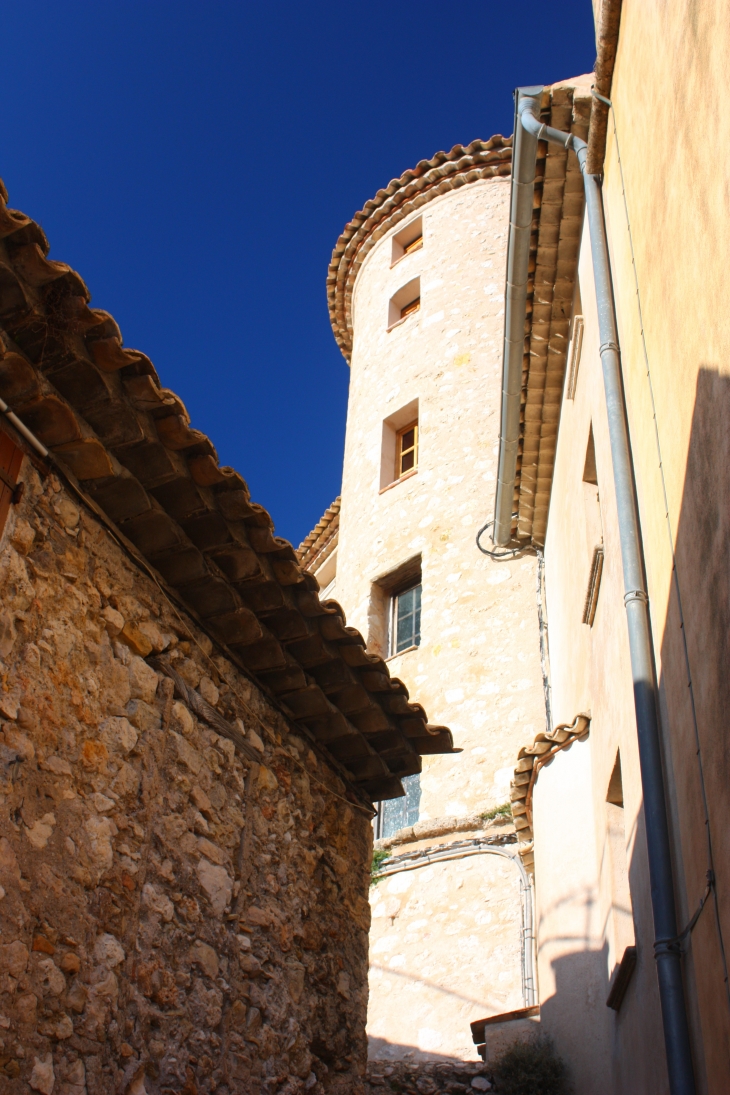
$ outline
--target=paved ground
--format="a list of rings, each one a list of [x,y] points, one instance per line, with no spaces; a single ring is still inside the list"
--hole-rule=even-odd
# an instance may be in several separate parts
[[[368,1068],[366,1089],[372,1095],[386,1095],[391,1092],[413,1095],[453,1095],[467,1092],[472,1095],[494,1090],[487,1067],[478,1063],[451,1062],[447,1063],[400,1062],[370,1061]]]

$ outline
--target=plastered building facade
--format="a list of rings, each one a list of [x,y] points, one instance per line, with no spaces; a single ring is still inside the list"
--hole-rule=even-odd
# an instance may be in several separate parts
[[[496,843],[515,839],[506,818],[499,830],[484,817],[509,801],[514,754],[521,741],[544,728],[545,716],[536,597],[536,554],[493,559],[479,552],[475,540],[493,506],[501,393],[500,380],[505,258],[509,208],[509,143],[498,137],[440,154],[390,184],[352,220],[335,249],[328,282],[333,329],[351,368],[342,494],[299,551],[328,595],[334,595],[367,639],[369,650],[387,659],[391,673],[428,702],[436,717],[449,721],[458,753],[424,758],[418,793],[405,807],[397,836],[397,854],[483,836],[485,826]],[[373,891],[369,1028],[372,1056],[475,1058],[469,1021],[525,1005],[523,907],[519,869],[512,862],[485,855],[385,879]],[[398,596],[420,586],[420,635],[399,651]],[[398,465],[404,443],[411,444],[413,426],[417,429],[417,456]]]
[[[600,173],[630,461],[636,496],[655,681],[635,681],[627,626],[621,530],[627,519],[617,503],[615,452],[609,426],[592,242],[578,199],[544,222],[546,196],[564,153],[557,144],[537,147],[548,163],[536,176],[535,271],[526,324],[524,404],[536,410],[523,418],[515,493],[520,520],[515,531],[544,542],[547,610],[555,732],[522,747],[515,773],[515,819],[525,856],[534,857],[541,1022],[569,1064],[578,1090],[587,1093],[726,1092],[730,1083],[730,997],[728,993],[728,864],[727,641],[728,629],[727,313],[722,300],[729,217],[727,190],[716,168],[714,151],[727,138],[727,111],[717,110],[730,43],[723,5],[660,7],[606,0],[595,5],[599,61],[583,92],[599,90],[589,107],[588,173]],[[639,734],[646,734],[646,720],[635,700],[644,687],[656,697],[670,864],[669,882],[650,877],[649,846],[657,847],[658,809],[646,810],[646,775],[639,760]],[[656,956],[669,946],[680,969],[679,1009],[686,1023],[688,1055],[679,1071],[676,1033],[665,1038]],[[558,289],[566,307],[555,334],[564,337],[564,356],[533,376],[534,352]],[[541,89],[541,120],[577,134],[576,119],[555,114],[555,89]],[[559,284],[560,248],[579,249],[574,283]],[[659,931],[655,918],[657,894],[674,910],[677,934]],[[582,185],[576,157],[570,152],[565,176]],[[553,445],[545,457],[534,439],[550,435]],[[539,471],[525,480],[526,451]],[[558,240],[558,263],[550,268],[550,247]]]

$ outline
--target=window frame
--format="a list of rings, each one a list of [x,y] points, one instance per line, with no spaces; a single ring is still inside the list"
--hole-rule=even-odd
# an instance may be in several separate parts
[[[418,575],[405,584],[400,586],[390,594],[388,648],[389,652],[388,657],[392,658],[419,647],[421,643],[421,614],[422,592],[422,576]],[[397,649],[398,635],[398,606],[400,598],[406,594],[417,589],[421,591],[418,602],[418,628],[413,630],[413,638],[417,640],[400,650]]]
[[[424,245],[424,224],[423,215],[418,215],[392,237],[391,261],[391,268],[406,258],[407,255],[413,254],[422,249]]]
[[[420,296],[419,296],[402,308],[400,314],[400,321],[403,321],[420,310]]]
[[[396,432],[394,483],[415,471],[418,467],[419,447],[419,420],[417,418]],[[414,438],[413,445],[403,450],[403,437],[412,430],[414,431]],[[412,452],[413,454],[413,465],[405,470],[402,466],[404,456],[408,456]]]

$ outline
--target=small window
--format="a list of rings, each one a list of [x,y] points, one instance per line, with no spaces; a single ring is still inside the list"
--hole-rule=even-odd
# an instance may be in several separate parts
[[[390,300],[388,314],[388,326],[389,330],[403,322],[408,317],[419,311],[421,302],[420,283],[420,277],[416,277],[400,289]]]
[[[422,217],[418,216],[392,237],[392,252],[391,267],[407,255],[414,253],[423,247],[423,222]]]
[[[400,318],[404,319],[420,309],[420,296],[413,301],[401,309]]]
[[[404,796],[378,803],[378,813],[374,819],[375,839],[379,839],[392,836],[401,829],[412,826],[419,820],[421,791],[420,780],[420,773],[402,778]]]
[[[571,341],[569,351],[568,379],[566,391],[566,399],[574,400],[575,395],[582,347],[584,326],[584,320],[582,314],[574,317]]]
[[[418,466],[420,441],[418,424],[420,419],[419,406],[419,398],[411,400],[383,421],[382,432],[380,479],[380,492],[390,489],[406,477],[415,474]],[[412,443],[407,436],[412,428],[414,432]]]
[[[391,649],[391,656],[420,645],[421,617],[421,582],[394,595],[392,599]]]
[[[594,438],[591,425],[586,453],[583,476],[583,488],[587,543],[591,558],[587,590],[583,615],[583,623],[593,626],[598,603],[604,560],[604,549],[600,500],[598,484]]]
[[[368,627],[367,642],[368,652],[387,659],[420,644],[420,593],[422,577],[421,554],[401,562],[372,582],[367,612]],[[404,646],[399,644],[398,625],[400,617]],[[417,588],[419,593],[406,596]]]
[[[416,467],[418,460],[418,421],[412,423],[397,433],[395,479],[399,478]]]
[[[573,317],[571,335],[568,353],[568,358],[566,392],[566,399],[574,400],[576,390],[583,340],[584,324],[579,279],[576,279],[573,301]]]

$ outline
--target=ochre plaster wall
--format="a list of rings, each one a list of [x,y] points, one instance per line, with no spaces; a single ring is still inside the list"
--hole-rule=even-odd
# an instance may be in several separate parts
[[[25,459],[25,499],[12,509],[0,546],[1,655],[0,738],[0,1093],[38,1092],[57,1095],[157,1094],[171,1091],[227,1093],[359,1092],[365,1065],[366,960],[370,914],[367,891],[372,835],[368,818],[343,801],[344,786],[254,685],[211,648],[209,639],[176,613],[97,521],[50,475],[42,479]],[[139,655],[158,651],[226,721],[239,717],[260,763],[252,762],[172,695],[172,682]]]
[[[730,702],[730,586],[727,563],[730,546],[730,436],[730,320],[726,303],[726,258],[730,241],[730,190],[717,154],[730,140],[730,116],[724,106],[730,31],[725,4],[718,2],[667,5],[624,0],[613,90],[618,147],[610,118],[604,190],[633,454],[635,463],[662,708],[662,723],[675,853],[678,919],[687,922],[704,890],[708,865],[707,838],[693,711],[694,704],[716,868],[719,917],[726,952],[730,938],[730,762],[726,717]],[[694,1049],[701,1088],[717,1093],[730,1089],[730,1011],[714,908],[708,910],[695,930],[685,963]]]
[[[539,907],[583,904],[593,923],[584,940],[567,931],[564,937],[540,912],[538,919],[538,953],[549,950],[551,964],[566,971],[545,1014],[556,1030],[556,1040],[577,1075],[590,1076],[597,1054],[601,1061],[611,1058],[615,1092],[663,1092],[666,1084],[661,1025],[652,947],[653,935],[632,682],[623,598],[623,581],[612,466],[602,376],[590,244],[585,227],[579,263],[580,294],[585,325],[581,357],[574,400],[563,398],[545,551],[547,609],[554,722],[569,722],[581,711],[591,715],[590,740],[558,755],[537,780],[535,876]],[[589,435],[592,428],[605,559],[593,626],[582,622],[594,543],[589,534],[587,505],[591,500],[583,479]],[[618,753],[622,771],[624,844],[618,855],[629,877],[630,909],[612,887],[607,798],[609,785]],[[618,1014],[605,1007],[610,979],[626,945],[636,941],[639,963]],[[576,1009],[574,995],[582,985],[596,994],[596,1008]],[[541,1003],[553,996],[544,975],[540,982]],[[572,755],[583,750],[587,759],[581,766]],[[574,812],[566,781],[581,809]],[[624,924],[618,935],[613,931],[617,918]]]
[[[592,834],[595,816],[591,782],[591,736],[573,744],[541,771],[533,797],[535,839],[538,979],[541,1009],[540,1024],[569,1065],[575,1089],[583,1095],[610,1095],[611,1091],[609,1014],[605,1005],[606,985],[606,961],[597,883],[597,862]]]

